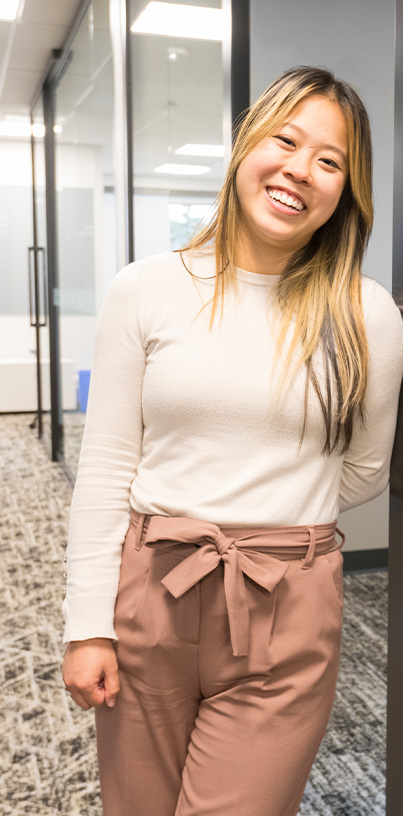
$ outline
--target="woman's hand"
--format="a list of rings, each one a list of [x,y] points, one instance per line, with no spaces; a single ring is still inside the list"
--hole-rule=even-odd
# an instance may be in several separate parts
[[[111,640],[104,638],[95,638],[82,641],[73,641],[67,644],[63,665],[62,674],[65,685],[75,702],[86,711],[94,706],[100,706],[105,702],[109,707],[113,707],[120,689],[117,660],[114,648]]]

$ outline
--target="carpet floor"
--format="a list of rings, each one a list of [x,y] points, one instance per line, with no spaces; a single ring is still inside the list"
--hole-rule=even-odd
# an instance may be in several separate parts
[[[1,816],[102,816],[96,764],[93,712],[81,712],[65,694],[61,678],[63,557],[66,548],[68,513],[72,489],[60,466],[50,461],[44,447],[29,426],[32,416],[24,415],[0,415],[0,461],[2,476],[0,487],[0,597],[1,619],[0,642],[0,794]],[[385,767],[387,576],[385,571],[348,574],[345,578],[345,617],[341,666],[335,704],[329,728],[316,760],[300,811],[300,816],[383,816],[385,809]]]

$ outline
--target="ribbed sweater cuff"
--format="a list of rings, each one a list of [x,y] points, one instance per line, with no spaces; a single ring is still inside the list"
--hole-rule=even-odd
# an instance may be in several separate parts
[[[70,641],[84,640],[99,637],[117,640],[113,624],[115,600],[115,596],[90,596],[72,598],[66,597],[63,603],[63,612],[66,623],[63,639],[64,644]]]

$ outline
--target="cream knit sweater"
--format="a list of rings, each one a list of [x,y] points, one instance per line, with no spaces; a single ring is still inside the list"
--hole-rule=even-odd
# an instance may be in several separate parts
[[[273,361],[273,302],[278,278],[238,270],[238,291],[226,294],[223,318],[209,331],[209,307],[199,314],[202,305],[212,297],[214,285],[214,259],[207,251],[191,260],[192,277],[184,267],[179,254],[166,252],[128,266],[114,278],[98,322],[85,430],[72,506],[69,538],[67,593],[64,604],[66,623],[65,640],[80,640],[92,637],[115,638],[113,619],[123,541],[128,527],[130,503],[139,512],[204,519],[219,525],[295,525],[321,523],[336,519],[339,511],[364,503],[382,492],[387,483],[403,363],[403,330],[400,314],[390,295],[375,281],[363,276],[362,291],[370,354],[366,425],[356,424],[353,441],[346,455],[320,456],[324,440],[323,421],[315,394],[310,394],[306,434],[300,451],[299,444],[303,418],[305,371],[300,371],[286,390],[279,392]]]

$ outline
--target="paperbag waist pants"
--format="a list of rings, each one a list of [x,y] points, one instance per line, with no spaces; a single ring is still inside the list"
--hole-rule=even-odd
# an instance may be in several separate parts
[[[335,537],[336,523],[304,527],[274,528],[228,528],[195,519],[140,515],[134,511],[124,545],[115,620],[121,687],[114,709],[103,706],[96,710],[98,753],[104,816],[296,816],[310,770],[330,715],[338,672],[342,617],[342,558]]]

